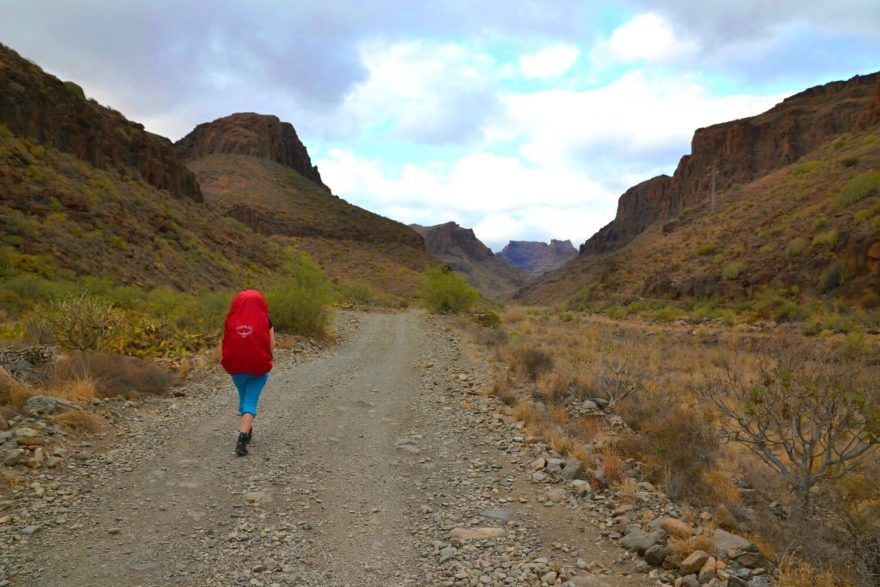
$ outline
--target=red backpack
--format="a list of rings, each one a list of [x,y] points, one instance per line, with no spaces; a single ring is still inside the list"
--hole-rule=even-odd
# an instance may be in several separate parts
[[[272,369],[272,353],[270,347],[270,322],[267,302],[257,290],[245,290],[236,295],[232,302],[225,321],[224,334],[222,344],[222,365],[229,374],[263,375]]]

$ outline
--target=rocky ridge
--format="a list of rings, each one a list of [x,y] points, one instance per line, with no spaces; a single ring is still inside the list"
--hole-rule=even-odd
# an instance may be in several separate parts
[[[611,252],[623,247],[655,221],[676,216],[685,208],[709,200],[713,173],[716,191],[728,190],[731,186],[748,182],[794,162],[807,153],[842,133],[863,130],[880,121],[880,72],[811,88],[788,98],[770,110],[760,115],[698,129],[692,138],[691,154],[683,156],[672,176],[663,175],[650,179],[630,188],[620,197],[615,219],[580,246],[581,255],[596,255]]]
[[[475,235],[473,229],[461,227],[455,221],[432,226],[409,225],[423,237],[427,250],[445,262],[455,271],[461,274],[476,288],[490,298],[500,299],[509,295],[528,279],[528,274],[498,257],[483,243]]]
[[[564,241],[553,239],[548,243],[533,241],[510,241],[497,256],[512,265],[535,275],[539,275],[558,268],[577,256],[578,252],[569,239]]]
[[[113,171],[124,177],[138,178],[155,188],[167,190],[175,196],[201,202],[202,195],[194,174],[188,170],[178,156],[169,140],[145,131],[142,125],[128,120],[118,112],[87,98],[80,87],[72,82],[64,82],[48,74],[7,47],[0,45],[0,123],[15,135],[73,155],[100,169]]]
[[[307,150],[300,140],[292,124],[280,120],[277,116],[252,113],[236,113],[197,126],[194,130],[175,143],[175,148],[182,158],[190,161],[212,154],[226,154],[243,155],[267,159],[291,168],[324,189],[330,191],[322,180],[317,166],[313,166]]]

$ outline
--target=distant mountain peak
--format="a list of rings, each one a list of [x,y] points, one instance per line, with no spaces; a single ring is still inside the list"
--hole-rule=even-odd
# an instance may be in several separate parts
[[[577,251],[570,240],[563,240],[552,239],[549,244],[538,241],[510,241],[498,255],[501,259],[514,266],[536,275],[540,275],[559,267],[578,255]]]
[[[236,113],[198,126],[175,144],[178,153],[185,159],[192,160],[213,154],[226,154],[245,155],[270,160],[293,169],[304,177],[325,188],[317,167],[313,166],[306,148],[300,140],[292,124],[280,120],[277,116],[252,113]]]

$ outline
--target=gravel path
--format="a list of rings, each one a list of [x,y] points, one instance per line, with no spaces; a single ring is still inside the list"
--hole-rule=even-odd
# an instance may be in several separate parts
[[[16,509],[1,532],[0,585],[303,585],[324,586],[453,585],[554,585],[572,579],[572,585],[653,585],[645,574],[633,573],[630,555],[600,537],[613,505],[576,497],[564,484],[532,479],[530,463],[543,453],[540,446],[528,445],[494,400],[477,392],[488,387],[488,366],[470,355],[441,319],[412,312],[396,314],[339,313],[340,344],[318,354],[281,353],[262,399],[249,456],[237,459],[233,454],[236,418],[231,381],[220,372],[187,387],[187,397],[165,400],[139,409],[108,451],[67,459],[59,469],[38,473],[16,500]]]

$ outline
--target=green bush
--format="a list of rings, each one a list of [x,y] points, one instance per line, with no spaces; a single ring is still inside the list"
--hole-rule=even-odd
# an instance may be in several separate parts
[[[480,294],[461,277],[451,271],[436,267],[425,269],[423,276],[423,282],[422,297],[430,311],[436,313],[455,313],[467,310],[476,304],[480,298]]]
[[[795,176],[795,177],[805,175],[823,167],[823,161],[807,161],[805,162],[799,163],[793,166],[790,171],[790,175]]]
[[[362,282],[347,282],[336,285],[338,297],[340,301],[353,304],[368,304],[374,301],[375,297],[375,293],[369,284]]]
[[[123,316],[108,300],[83,293],[77,296],[71,296],[50,303],[40,314],[35,325],[39,331],[50,333],[59,346],[69,351],[92,351],[105,350],[111,339],[119,335],[124,322]]]
[[[858,175],[849,180],[842,188],[838,201],[839,206],[848,206],[870,196],[880,194],[880,171],[870,171]]]
[[[811,242],[812,246],[825,246],[834,247],[838,241],[838,233],[836,229],[829,229],[831,230],[824,231],[814,236]]]
[[[273,323],[277,329],[306,336],[322,337],[326,335],[326,329],[332,316],[330,304],[333,298],[331,286],[320,267],[306,254],[302,253],[296,255],[285,265],[284,270],[289,276],[266,286],[265,292]]]
[[[786,255],[789,257],[793,257],[798,256],[806,250],[807,246],[807,242],[804,238],[796,237],[789,244],[786,248]]]
[[[818,285],[822,291],[828,291],[846,283],[853,278],[852,272],[843,260],[838,259],[823,271],[820,277]]]
[[[812,223],[812,227],[814,231],[822,229],[826,227],[828,222],[826,217],[819,217],[814,219]]]
[[[696,252],[700,255],[707,255],[714,254],[717,249],[717,243],[713,242],[702,243],[698,248]]]
[[[743,263],[738,261],[732,261],[724,266],[722,270],[722,278],[725,280],[732,280],[737,279],[740,275],[742,271],[743,267]]]

